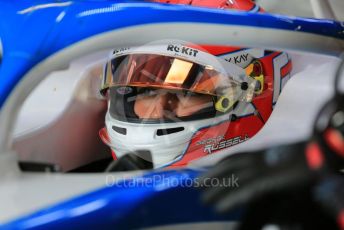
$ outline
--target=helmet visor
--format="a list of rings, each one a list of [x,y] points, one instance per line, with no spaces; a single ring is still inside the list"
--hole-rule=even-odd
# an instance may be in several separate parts
[[[154,54],[130,54],[117,57],[109,61],[105,66],[103,78],[102,92],[103,91],[110,87],[117,86],[147,87],[164,89],[189,91],[195,93],[217,96],[229,95],[237,95],[241,89],[241,82],[234,80],[232,77],[225,73],[215,69],[210,65],[206,66],[179,58]]]
[[[240,72],[242,69],[230,63],[223,63],[213,56],[203,59],[192,58],[175,55],[144,53],[139,52],[137,53],[125,53],[113,57],[105,64],[101,91],[104,95],[106,90],[109,88],[110,112],[111,116],[120,120],[159,122],[182,120],[192,120],[208,118],[229,112],[236,102],[243,100],[249,101],[252,97],[254,90],[255,81]],[[205,65],[207,59],[210,64]]]

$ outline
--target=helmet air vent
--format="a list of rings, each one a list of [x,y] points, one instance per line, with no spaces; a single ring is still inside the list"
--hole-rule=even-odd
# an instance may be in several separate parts
[[[184,129],[184,127],[176,127],[176,128],[160,129],[157,130],[157,136],[160,136],[167,135],[183,131]]]
[[[123,135],[126,135],[127,134],[127,130],[128,129],[119,127],[115,126],[112,126],[112,128],[114,131]]]

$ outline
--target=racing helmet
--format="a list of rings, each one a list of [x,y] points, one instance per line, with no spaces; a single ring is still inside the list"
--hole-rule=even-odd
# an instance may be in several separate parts
[[[103,70],[101,92],[108,100],[108,108],[105,119],[105,126],[99,133],[103,142],[110,146],[114,159],[129,153],[135,153],[144,158],[148,152],[151,156],[155,168],[164,167],[175,167],[182,166],[193,160],[219,151],[241,143],[252,137],[262,128],[269,117],[274,107],[281,90],[289,78],[292,66],[288,53],[249,48],[209,45],[199,45],[175,42],[167,42],[156,44],[150,44],[140,47],[125,47],[112,51]]]

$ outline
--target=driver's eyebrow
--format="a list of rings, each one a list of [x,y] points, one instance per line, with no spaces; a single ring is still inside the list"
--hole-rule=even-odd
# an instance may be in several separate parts
[[[142,94],[144,93],[138,93],[137,95],[131,96],[127,98],[127,102],[131,102],[136,101],[137,97],[141,95]]]

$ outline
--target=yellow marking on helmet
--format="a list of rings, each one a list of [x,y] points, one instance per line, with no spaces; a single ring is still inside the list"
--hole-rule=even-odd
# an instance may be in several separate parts
[[[251,75],[253,72],[254,64],[251,63],[250,65],[246,67],[245,72],[246,70],[246,74],[247,76],[251,76]]]
[[[264,76],[261,70],[260,72],[261,73],[254,73],[254,67],[255,65],[259,65],[260,66],[260,70],[264,69],[262,67],[262,66],[261,62],[256,60],[245,68],[246,75],[255,79],[255,80],[259,82],[259,86],[254,90],[255,94],[261,94],[263,92],[264,86]],[[260,75],[255,75],[258,74]]]
[[[264,86],[264,75],[262,74],[259,76],[255,76],[254,79],[258,81],[260,85],[259,84],[259,88],[256,88],[255,91],[256,94],[261,94],[263,92]]]
[[[236,102],[229,97],[227,96],[221,96],[217,102],[215,104],[215,108],[216,110],[224,113],[228,111],[231,107],[232,108],[235,103]]]

